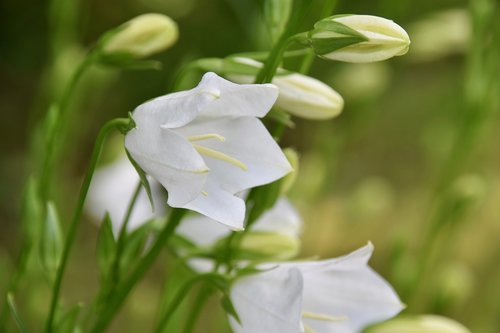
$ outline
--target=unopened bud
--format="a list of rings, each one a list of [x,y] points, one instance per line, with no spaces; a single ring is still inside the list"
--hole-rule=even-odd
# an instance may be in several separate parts
[[[176,23],[169,17],[161,14],[151,13],[138,16],[107,33],[101,40],[102,52],[104,56],[115,55],[123,55],[130,56],[136,59],[141,59],[162,51],[168,48],[176,42],[178,37],[178,28]]]
[[[423,315],[419,316],[407,316],[394,319],[383,323],[367,330],[367,333],[423,333],[421,332],[430,333],[472,333],[465,326],[451,319],[445,317],[434,315]]]
[[[279,233],[254,231],[248,233],[242,239],[240,246],[240,250],[242,254],[248,254],[250,260],[252,257],[269,260],[284,260],[292,258],[298,254],[300,247],[300,240],[296,237]]]
[[[344,104],[344,100],[340,94],[324,83],[314,78],[299,73],[287,72],[282,69],[278,69],[278,74],[272,79],[272,83],[279,88],[279,95],[275,105],[287,112],[295,116],[307,119],[316,120],[330,119],[336,116],[342,111]],[[229,74],[228,78],[233,81],[239,83],[253,83],[254,77],[247,75],[233,75]],[[235,58],[232,60],[240,63],[253,66],[257,68],[261,68],[262,64],[254,60],[246,58]]]
[[[396,56],[400,56],[406,54],[409,48],[410,42],[409,36],[405,30],[397,24],[390,20],[376,16],[364,15],[339,15],[323,19],[315,24],[314,29],[308,33],[308,42],[314,50],[320,57],[332,60],[357,63],[364,63],[382,61]]]

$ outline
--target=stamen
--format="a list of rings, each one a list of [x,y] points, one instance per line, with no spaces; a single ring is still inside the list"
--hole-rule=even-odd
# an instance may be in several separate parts
[[[345,321],[349,320],[347,316],[333,316],[322,314],[310,312],[303,312],[302,315],[305,318],[317,320],[326,321],[332,321],[334,322]]]
[[[223,136],[215,133],[206,133],[208,134],[204,134],[191,136],[188,137],[188,140],[192,142],[197,141],[209,139],[216,139],[222,142],[223,142],[227,139]]]
[[[206,94],[210,95],[216,99],[220,98],[220,91],[216,90],[202,90],[199,92],[203,93],[207,93]]]
[[[201,194],[205,196],[208,196],[208,192],[206,191],[202,191]]]
[[[308,325],[304,323],[303,325],[304,327],[304,332],[307,333],[318,333]]]
[[[247,165],[237,159],[227,155],[221,152],[205,147],[195,144],[193,144],[193,147],[201,154],[229,163],[245,171],[249,170],[248,169]]]

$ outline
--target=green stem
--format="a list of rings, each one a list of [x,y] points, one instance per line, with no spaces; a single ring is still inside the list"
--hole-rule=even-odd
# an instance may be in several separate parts
[[[311,0],[295,0],[291,16],[284,31],[270,53],[262,69],[258,74],[254,83],[258,84],[271,82],[283,57],[283,55],[287,48],[293,40],[293,37],[302,19],[306,14],[311,3]]]
[[[174,208],[171,213],[168,221],[156,240],[152,247],[149,251],[139,263],[128,279],[126,279],[122,285],[118,287],[115,296],[111,299],[109,304],[98,319],[91,332],[96,333],[103,332],[108,326],[118,311],[119,311],[127,297],[133,288],[150,268],[172,234],[180,223],[186,212],[186,210],[178,208]]]
[[[60,291],[63,277],[71,249],[75,239],[78,227],[80,223],[84,204],[89,188],[94,172],[106,138],[110,131],[125,126],[129,123],[129,119],[123,118],[119,118],[107,122],[101,129],[97,137],[88,169],[81,187],[79,197],[77,203],[66,237],[61,261],[57,270],[52,295],[52,299],[48,318],[46,324],[45,331],[48,333],[52,332],[56,309],[58,304]]]
[[[64,126],[66,125],[69,112],[69,105],[77,86],[83,75],[93,63],[95,58],[92,53],[87,56],[77,68],[72,76],[63,93],[61,98],[57,104],[55,110],[55,115],[50,112],[47,114],[45,122],[46,125],[50,123],[50,117],[54,117],[54,124],[49,127],[49,132],[45,134],[46,136],[46,140],[40,174],[40,191],[42,202],[45,202],[50,194],[51,189],[50,189],[54,166],[58,158],[60,144],[63,140],[62,134],[64,131]]]

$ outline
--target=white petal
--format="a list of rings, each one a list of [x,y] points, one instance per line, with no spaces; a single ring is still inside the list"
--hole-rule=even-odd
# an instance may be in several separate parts
[[[201,191],[207,176],[208,169],[203,160],[190,143],[181,136],[169,130],[153,126],[150,128],[136,128],[127,133],[125,140],[125,146],[135,160],[145,172],[152,176],[164,186],[168,192],[168,204],[174,207],[178,207],[194,199]]]
[[[121,226],[126,210],[139,181],[139,178],[135,170],[126,157],[123,157],[109,165],[100,168],[95,172],[87,198],[86,207],[87,211],[97,220],[101,220],[106,212],[109,213],[113,226],[113,230],[116,236],[121,228]],[[163,216],[165,212],[164,204],[166,197],[159,187],[158,183],[151,179],[152,192],[155,211],[153,212],[148,198],[144,190],[140,192],[128,223],[128,229],[133,230],[152,218]]]
[[[305,319],[305,323],[313,329],[319,332],[329,332],[358,333],[364,327],[372,323],[388,319],[400,312],[404,307],[392,287],[366,264],[374,247],[370,243],[369,245],[341,258],[314,263],[304,263],[294,266],[301,270],[304,278],[304,296],[303,311],[327,315],[335,317],[345,317],[345,321],[325,321]]]
[[[255,231],[261,231],[274,232],[292,237],[298,237],[301,231],[303,221],[294,206],[285,198],[280,198],[277,202],[274,207],[264,213],[255,223],[251,229]]]
[[[233,83],[220,77],[214,73],[209,72],[204,75],[202,80],[198,86],[201,91],[218,92],[219,98],[215,100],[204,108],[203,112],[199,114],[202,117],[240,117],[244,116],[261,117],[265,116],[275,102],[278,96],[278,88],[271,84],[244,84],[242,85]]]
[[[146,102],[138,106],[133,113],[133,118],[136,123],[138,128],[145,127],[162,125],[168,128],[176,128],[185,125],[194,119],[198,114],[203,109],[214,100],[214,96],[203,91],[197,87],[187,91],[183,91],[165,95]]]
[[[204,133],[216,133],[226,138],[224,142],[217,140],[198,141],[200,145],[222,152],[242,162],[247,166],[249,170],[244,170],[224,161],[206,157],[205,161],[210,169],[210,178],[215,180],[222,188],[232,193],[240,192],[246,189],[272,182],[282,177],[291,171],[291,166],[278,145],[270,135],[259,119],[243,117],[234,119],[220,119],[207,122],[194,122],[182,128],[174,130],[185,136],[198,135]]]
[[[231,299],[240,318],[242,325],[239,325],[234,319],[230,317],[230,323],[232,328],[235,333],[297,333],[301,332],[300,317],[301,317],[302,285],[302,278],[300,272],[296,269],[283,269],[278,267],[269,271],[245,277],[237,281],[233,286],[231,292]]]
[[[198,195],[195,199],[182,206],[182,208],[193,210],[227,226],[234,230],[242,230],[244,226],[245,210],[245,201],[222,189],[215,183],[209,179],[205,185],[203,193]]]
[[[230,230],[226,227],[214,220],[202,215],[195,215],[193,216],[189,216],[183,219],[182,223],[176,228],[176,233],[191,241],[201,247],[209,247],[215,244],[220,239],[226,236],[230,233]]]

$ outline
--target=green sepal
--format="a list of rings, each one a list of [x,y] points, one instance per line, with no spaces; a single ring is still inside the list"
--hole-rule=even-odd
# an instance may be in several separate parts
[[[282,179],[281,179],[272,183],[257,187],[253,188],[247,199],[247,204],[250,204],[253,208],[248,210],[250,212],[247,218],[247,222],[246,229],[252,224],[267,210],[273,207],[277,201],[280,195],[280,191]]]
[[[42,239],[40,243],[40,260],[43,268],[50,278],[54,277],[60,261],[63,250],[63,238],[59,220],[55,205],[51,202],[47,202],[47,211],[46,218],[44,223],[42,235]]]
[[[138,175],[139,175],[140,181],[147,194],[152,210],[154,210],[154,205],[151,188],[150,184],[144,171],[137,163],[132,157],[128,151],[129,150],[125,150],[128,158],[131,163],[135,169]]]
[[[80,312],[83,307],[83,303],[78,303],[69,309],[63,312],[59,317],[56,323],[56,333],[75,333],[79,331],[78,327],[77,322]],[[57,312],[61,314],[61,311]]]
[[[316,54],[321,55],[327,54],[350,45],[366,41],[369,39],[362,34],[344,24],[333,20],[334,17],[329,18],[317,22],[314,26],[313,30],[309,31],[307,35],[309,44],[314,50]],[[314,35],[318,33],[323,33],[326,32],[331,33],[332,37],[315,37]]]
[[[110,272],[113,261],[115,257],[117,248],[117,244],[113,233],[112,222],[108,213],[106,213],[103,220],[101,224],[99,235],[97,241],[97,250],[96,252],[98,265],[102,280],[106,280]]]
[[[292,120],[292,116],[288,113],[284,111],[280,110],[276,108],[272,108],[265,117],[273,120],[280,124],[282,124],[287,127],[290,128],[294,128],[295,124]]]
[[[105,66],[119,68],[129,70],[162,70],[162,63],[158,61],[154,60],[140,60],[135,57],[131,54],[126,52],[119,52],[107,54],[102,52],[98,51],[96,58],[99,63]]]
[[[221,300],[221,304],[224,310],[231,316],[241,325],[241,320],[233,304],[228,295],[224,295]]]

